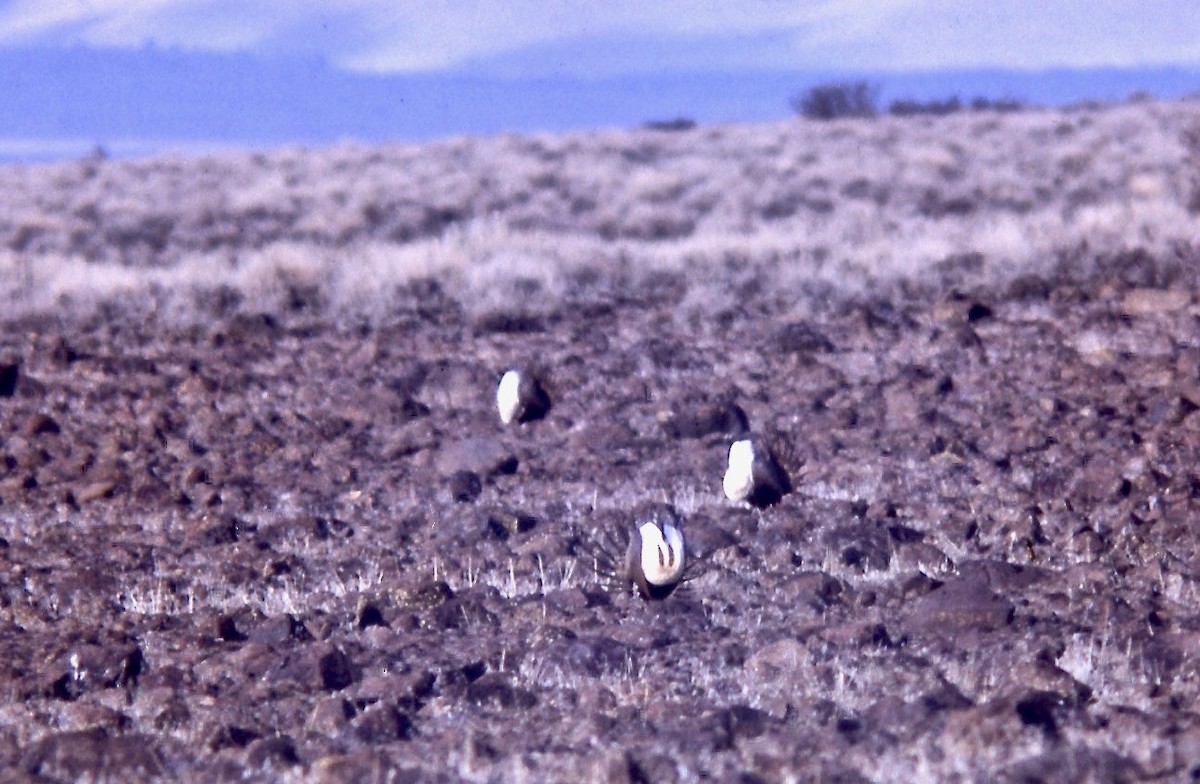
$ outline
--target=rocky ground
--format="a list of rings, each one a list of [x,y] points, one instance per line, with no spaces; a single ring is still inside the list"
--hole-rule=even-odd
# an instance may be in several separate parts
[[[331,305],[320,286],[294,286],[267,306],[222,287],[198,302],[206,317],[181,319],[143,302],[25,309],[5,315],[0,333],[0,646],[0,761],[6,779],[32,781],[175,779],[235,780],[908,781],[1188,781],[1200,775],[1200,538],[1200,251],[1179,241],[1170,249],[1074,247],[1023,275],[977,277],[978,256],[950,255],[933,271],[880,290],[806,289],[799,308],[771,264],[726,265],[715,274],[732,299],[706,308],[686,264],[625,280],[602,265],[567,270],[537,308],[475,307],[464,294],[423,277],[390,291],[387,312],[359,318]],[[649,505],[663,502],[680,512],[691,559],[687,583],[663,602],[646,603],[594,565]],[[720,492],[727,448],[742,428],[739,412],[778,451],[795,491],[762,512],[730,502]],[[537,368],[555,405],[544,420],[504,427],[494,411],[498,376],[515,364]]]

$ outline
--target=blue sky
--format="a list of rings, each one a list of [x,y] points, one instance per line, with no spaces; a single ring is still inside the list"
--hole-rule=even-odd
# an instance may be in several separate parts
[[[1200,3],[1195,0],[1098,1],[1072,0],[891,0],[700,2],[693,0],[609,0],[605,3],[555,0],[328,0],[8,0],[0,3],[0,46],[55,46],[140,47],[151,43],[164,47],[321,57],[342,68],[376,72],[479,70],[516,76],[761,68],[897,70],[986,67],[1019,68],[1173,65],[1200,65]]]

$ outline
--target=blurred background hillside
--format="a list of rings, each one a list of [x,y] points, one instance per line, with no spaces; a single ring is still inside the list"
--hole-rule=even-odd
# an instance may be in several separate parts
[[[984,97],[1052,107],[1087,100],[1120,100],[1141,92],[1168,99],[1200,91],[1200,6],[1184,0],[1163,0],[1144,5],[1066,1],[1005,3],[909,1],[882,3],[743,3],[729,10],[682,0],[645,7],[632,3],[608,4],[602,9],[578,2],[440,5],[363,0],[331,10],[315,2],[227,4],[209,0],[161,0],[157,2],[58,2],[14,0],[0,5],[0,160],[45,160],[83,155],[97,148],[121,157],[162,151],[401,140],[614,127],[684,119],[701,123],[756,122],[783,119],[794,112],[789,100],[818,84],[861,79],[877,86],[880,103]]]

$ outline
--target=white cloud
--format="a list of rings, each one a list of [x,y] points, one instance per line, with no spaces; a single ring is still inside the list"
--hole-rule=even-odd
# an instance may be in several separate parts
[[[674,40],[673,61],[694,41],[696,66],[851,67],[869,69],[903,69],[999,65],[1024,67],[1200,63],[1200,4],[1192,0],[1149,0],[1140,4],[1116,0],[857,0],[758,0],[734,4],[695,0],[612,0],[605,4],[571,0],[406,0],[347,0],[334,4],[318,0],[243,0],[237,4],[216,0],[13,0],[0,8],[0,45],[82,43],[100,46],[140,46],[150,42],[165,46],[320,55],[344,66],[365,70],[428,70],[515,56],[511,53],[557,46],[566,52],[574,42],[611,41],[633,35],[640,43],[658,38]],[[653,52],[639,60],[643,68],[653,64]],[[747,44],[719,46],[722,39]],[[771,41],[759,51],[754,41]]]
[[[1200,63],[1200,4],[1189,0],[1154,0],[1139,4],[1113,0],[1008,0],[1004,2],[937,0],[914,0],[877,4],[858,2],[837,5],[846,12],[820,33],[853,28],[855,35],[838,37],[858,66],[904,69],[968,66],[1042,67]]]

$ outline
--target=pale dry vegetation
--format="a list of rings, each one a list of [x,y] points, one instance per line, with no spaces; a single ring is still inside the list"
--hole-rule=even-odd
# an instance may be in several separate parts
[[[995,284],[1028,275],[1087,276],[1094,265],[1127,253],[1144,253],[1171,268],[1170,259],[1189,252],[1200,230],[1194,162],[1200,103],[1179,102],[1059,111],[979,112],[947,116],[698,128],[683,132],[603,131],[565,136],[458,139],[434,144],[277,151],[9,167],[0,170],[0,292],[17,309],[39,309],[114,297],[143,301],[181,318],[206,318],[215,306],[255,311],[320,304],[379,318],[422,292],[425,281],[474,310],[555,308],[615,282],[672,281],[689,289],[683,312],[708,314],[737,306],[737,290],[761,277],[802,313],[833,290],[862,296],[900,286]]]

